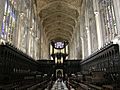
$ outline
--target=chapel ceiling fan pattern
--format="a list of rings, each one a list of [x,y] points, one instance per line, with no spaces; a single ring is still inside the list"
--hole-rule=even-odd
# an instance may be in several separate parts
[[[80,9],[82,2],[82,0],[36,0],[37,4],[38,15],[39,15],[42,26],[49,41],[50,40],[65,40],[70,41],[72,37],[74,31],[78,20],[78,18],[80,14]]]

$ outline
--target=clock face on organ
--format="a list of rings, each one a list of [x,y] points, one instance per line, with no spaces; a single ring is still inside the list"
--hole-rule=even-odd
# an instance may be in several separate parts
[[[56,49],[60,49],[64,48],[64,43],[62,42],[55,42],[54,46],[55,46]]]

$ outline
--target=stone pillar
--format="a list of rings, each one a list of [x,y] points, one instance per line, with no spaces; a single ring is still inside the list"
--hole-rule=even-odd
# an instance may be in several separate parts
[[[89,6],[88,0],[86,0],[86,4],[85,13],[85,29],[87,37],[86,41],[87,39],[87,43],[86,43],[88,48],[87,48],[86,52],[87,50],[87,54],[84,56],[89,56],[91,53],[91,40],[90,35],[89,24],[89,20],[90,14],[89,13],[89,9],[88,4]]]
[[[114,8],[116,19],[117,28],[118,32],[118,35],[120,35],[120,0],[113,0]]]
[[[83,35],[84,47],[84,57],[86,58],[88,55],[88,42],[87,37],[87,33],[84,28],[84,34],[83,32],[84,37]]]
[[[87,34],[88,46],[88,55],[92,54],[91,53],[91,42],[90,33],[90,29],[89,31],[88,26],[86,26]]]
[[[72,38],[72,41],[70,43],[70,59],[74,59],[75,55],[75,47],[74,38]]]
[[[28,48],[27,46],[28,50],[28,55],[32,56],[31,55],[31,52],[32,54],[31,50],[33,47],[32,40],[33,36],[32,38],[32,32],[30,30],[28,33],[28,37],[27,35],[28,39],[27,42],[28,40]]]
[[[36,41],[34,35],[33,38],[33,58],[35,59],[36,58],[35,55],[36,53],[35,51],[36,47],[35,49]]]
[[[41,27],[39,23],[38,25],[39,19],[38,17],[37,26],[37,30],[38,30],[37,34],[39,41],[38,39],[39,47],[39,59],[41,59]]]
[[[77,39],[77,30],[75,33],[74,40],[74,45],[75,43],[74,47],[75,45],[74,50],[74,55],[75,53],[74,58],[75,59],[77,59],[77,52],[78,54],[77,50],[78,52],[77,47],[78,42]]]
[[[82,59],[86,58],[85,57],[84,50],[84,42],[83,37],[81,37],[82,49]]]
[[[98,0],[93,0],[93,5],[95,17],[96,23],[97,34],[98,40],[98,49],[100,49],[102,47],[103,43],[102,31],[101,27],[100,16],[99,11]]]
[[[77,47],[78,42],[77,39],[77,31],[75,32],[74,41],[74,47],[73,45],[74,51],[74,59],[77,59],[77,52],[78,54],[77,50],[78,52]]]
[[[40,40],[41,38],[40,42],[41,40],[40,45],[41,46],[40,48],[41,52],[40,50],[40,58],[43,59],[43,52],[44,50],[42,49],[46,48],[44,46],[44,34],[42,24],[40,24],[41,28],[40,33]]]
[[[85,29],[84,31],[85,26],[84,28],[85,24],[85,15],[81,15],[80,18],[80,28],[79,33],[80,31],[80,37],[79,37],[81,41],[80,45],[81,43],[81,49],[82,53],[81,51],[82,57],[83,60],[85,57],[85,48],[84,50],[85,47],[84,42],[85,44],[84,37],[84,33]]]

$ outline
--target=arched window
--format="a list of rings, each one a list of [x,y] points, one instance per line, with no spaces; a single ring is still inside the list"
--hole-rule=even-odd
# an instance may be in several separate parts
[[[102,23],[102,25],[104,32],[105,43],[109,41],[114,38],[114,37],[118,35],[118,31],[116,27],[116,21],[114,9],[113,0],[99,0],[100,11]]]
[[[16,6],[15,8],[16,4],[16,1],[14,0],[6,0],[5,4],[4,15],[2,24],[2,28],[0,34],[1,37],[6,40],[10,42],[14,41],[13,40],[13,38],[14,32],[16,28],[16,21],[17,17],[16,12]]]

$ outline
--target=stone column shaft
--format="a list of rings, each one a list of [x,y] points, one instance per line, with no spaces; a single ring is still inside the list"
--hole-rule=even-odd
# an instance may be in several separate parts
[[[102,32],[100,19],[99,8],[98,4],[98,0],[93,0],[93,5],[95,17],[96,23],[97,34],[98,40],[98,48],[99,50],[102,46],[103,45]]]

